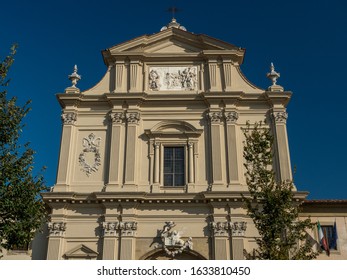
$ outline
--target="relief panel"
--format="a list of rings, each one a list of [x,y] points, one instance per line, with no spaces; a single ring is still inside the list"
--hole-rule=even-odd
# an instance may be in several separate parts
[[[196,65],[191,67],[187,66],[176,66],[178,67],[170,66],[165,67],[150,67],[149,72],[149,82],[148,86],[150,90],[155,91],[179,91],[186,90],[184,91],[194,90],[198,90],[198,69]]]

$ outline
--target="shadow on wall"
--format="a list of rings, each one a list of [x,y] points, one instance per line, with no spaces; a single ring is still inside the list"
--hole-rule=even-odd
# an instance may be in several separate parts
[[[47,235],[48,237],[48,231],[47,224],[44,228],[42,233],[37,233],[31,245],[32,249],[32,260],[46,260],[47,256],[48,240]]]

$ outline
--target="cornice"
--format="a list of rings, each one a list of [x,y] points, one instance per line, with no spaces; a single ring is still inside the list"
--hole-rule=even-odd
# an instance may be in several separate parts
[[[289,91],[277,92],[265,91],[264,95],[265,95],[266,100],[275,108],[286,107],[288,104],[291,98],[292,94],[293,93]]]
[[[60,93],[55,95],[57,99],[62,108],[72,107],[76,107],[80,106],[81,103],[92,102],[98,103],[102,102],[106,102],[107,100],[104,94],[100,95],[92,95],[80,93],[76,94],[66,93]]]

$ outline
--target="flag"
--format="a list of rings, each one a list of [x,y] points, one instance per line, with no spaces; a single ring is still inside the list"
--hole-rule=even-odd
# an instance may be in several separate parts
[[[319,242],[321,246],[326,252],[329,257],[330,253],[328,243],[326,238],[323,233],[323,231],[321,227],[320,223],[318,220],[317,229],[318,227],[318,232]]]
[[[332,237],[331,246],[329,247],[336,249],[337,249],[337,241],[338,237],[337,232],[336,222],[335,220],[332,233]]]

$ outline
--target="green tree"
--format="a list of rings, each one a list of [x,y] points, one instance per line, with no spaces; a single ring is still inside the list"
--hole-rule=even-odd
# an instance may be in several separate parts
[[[269,129],[261,123],[257,123],[251,128],[249,122],[244,133],[245,137],[243,156],[245,160],[246,176],[246,181],[249,189],[250,197],[244,197],[246,203],[248,215],[251,217],[260,236],[256,240],[258,248],[251,252],[245,252],[247,259],[260,259],[279,260],[292,259],[296,260],[303,259],[316,259],[317,253],[312,250],[312,245],[307,230],[313,228],[315,224],[309,219],[299,220],[299,207],[295,201],[295,195],[293,182],[288,180],[277,183],[273,169],[273,137]]]
[[[46,216],[46,211],[43,203],[40,197],[40,192],[47,190],[42,175],[33,176],[33,169],[34,151],[30,148],[28,143],[21,145],[19,139],[24,125],[22,122],[24,118],[30,110],[30,100],[26,102],[24,106],[18,106],[16,97],[9,98],[7,94],[7,89],[10,81],[7,76],[10,68],[14,61],[17,46],[13,45],[11,49],[10,54],[0,61],[0,161],[0,242],[2,248],[9,249],[26,246],[33,238],[36,232],[41,228]]]

